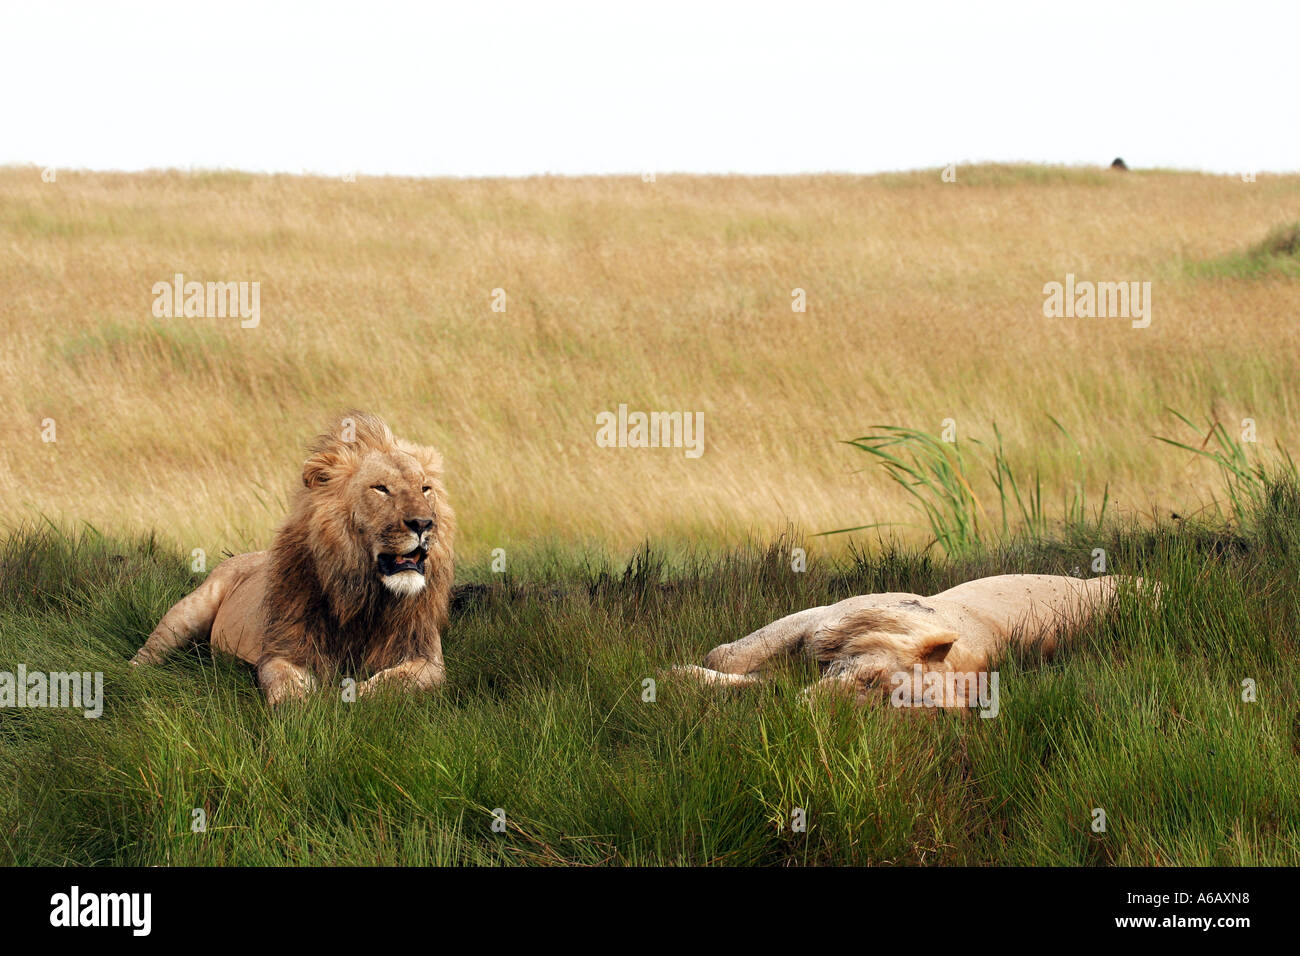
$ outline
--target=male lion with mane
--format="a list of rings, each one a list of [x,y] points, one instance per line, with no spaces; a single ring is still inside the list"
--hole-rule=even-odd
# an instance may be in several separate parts
[[[177,648],[208,637],[212,646],[253,664],[269,704],[300,696],[347,669],[371,675],[357,687],[360,696],[391,680],[426,690],[442,683],[445,675],[440,636],[448,621],[453,565],[454,516],[441,481],[442,459],[435,450],[395,438],[385,422],[373,415],[354,411],[340,418],[312,444],[288,518],[277,532],[270,550],[233,556],[216,567],[201,586],[170,609],[133,659],[132,664],[155,664]]]

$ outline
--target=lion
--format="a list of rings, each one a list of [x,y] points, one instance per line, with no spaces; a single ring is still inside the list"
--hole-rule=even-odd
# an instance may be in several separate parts
[[[1054,575],[1008,574],[972,580],[930,597],[902,592],[860,596],[788,615],[736,641],[716,647],[707,654],[704,667],[690,665],[674,669],[710,685],[744,685],[759,682],[773,661],[802,652],[817,662],[823,674],[819,682],[807,690],[813,696],[845,694],[860,704],[887,694],[897,702],[914,702],[914,691],[923,685],[939,687],[934,696],[936,706],[961,707],[971,703],[953,688],[970,687],[1010,647],[1039,651],[1050,658],[1061,639],[1087,622],[1112,599],[1122,581],[1141,587],[1143,579],[1106,576],[1088,579]]]
[[[270,550],[232,556],[216,567],[201,585],[169,610],[131,661],[134,665],[158,663],[176,649],[207,638],[213,647],[255,665],[259,683],[271,705],[302,696],[344,671],[370,674],[357,686],[358,697],[392,681],[421,690],[436,688],[446,678],[440,639],[449,617],[455,519],[442,482],[442,459],[436,450],[395,438],[383,419],[363,412],[351,412],[338,419],[312,443],[288,516],[275,535]]]

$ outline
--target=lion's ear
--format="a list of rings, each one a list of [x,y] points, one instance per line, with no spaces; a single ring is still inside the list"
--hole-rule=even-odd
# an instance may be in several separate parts
[[[316,452],[304,462],[302,476],[304,486],[308,488],[315,488],[326,484],[336,477],[338,467],[340,462],[338,456],[330,452]]]
[[[917,641],[916,650],[917,660],[923,663],[938,663],[944,660],[959,636],[956,632],[940,630],[924,635]]]

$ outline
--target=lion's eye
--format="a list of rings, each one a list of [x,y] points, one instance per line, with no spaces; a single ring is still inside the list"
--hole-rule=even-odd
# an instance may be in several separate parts
[[[430,486],[425,485],[422,489],[423,493],[427,494],[428,493],[432,490],[431,486]]]
[[[372,486],[372,489],[377,491],[385,495],[389,495],[389,489],[385,486],[380,484]]]

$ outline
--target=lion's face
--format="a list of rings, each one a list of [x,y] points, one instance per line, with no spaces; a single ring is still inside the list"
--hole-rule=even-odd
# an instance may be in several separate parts
[[[904,606],[899,608],[868,607],[850,613],[818,629],[813,639],[815,653],[825,665],[824,677],[833,678],[839,689],[852,691],[861,699],[879,695],[889,696],[902,682],[911,680],[918,666],[925,672],[947,669],[948,654],[959,635],[945,625],[928,619],[928,608],[918,612]]]
[[[436,509],[436,475],[428,474],[414,455],[399,452],[372,452],[363,460],[348,482],[348,497],[352,504],[352,521],[354,532],[362,541],[373,563],[373,571],[390,591],[402,596],[417,593],[425,587],[428,573],[427,563],[432,539],[437,535],[439,518]]]
[[[454,520],[441,479],[442,458],[432,449],[395,438],[381,419],[358,412],[343,418],[317,440],[303,468],[303,492],[290,523],[306,545],[332,603],[338,604],[339,614],[363,598],[372,582],[384,585],[380,592],[403,598],[419,594],[432,585],[439,594],[449,588]]]

